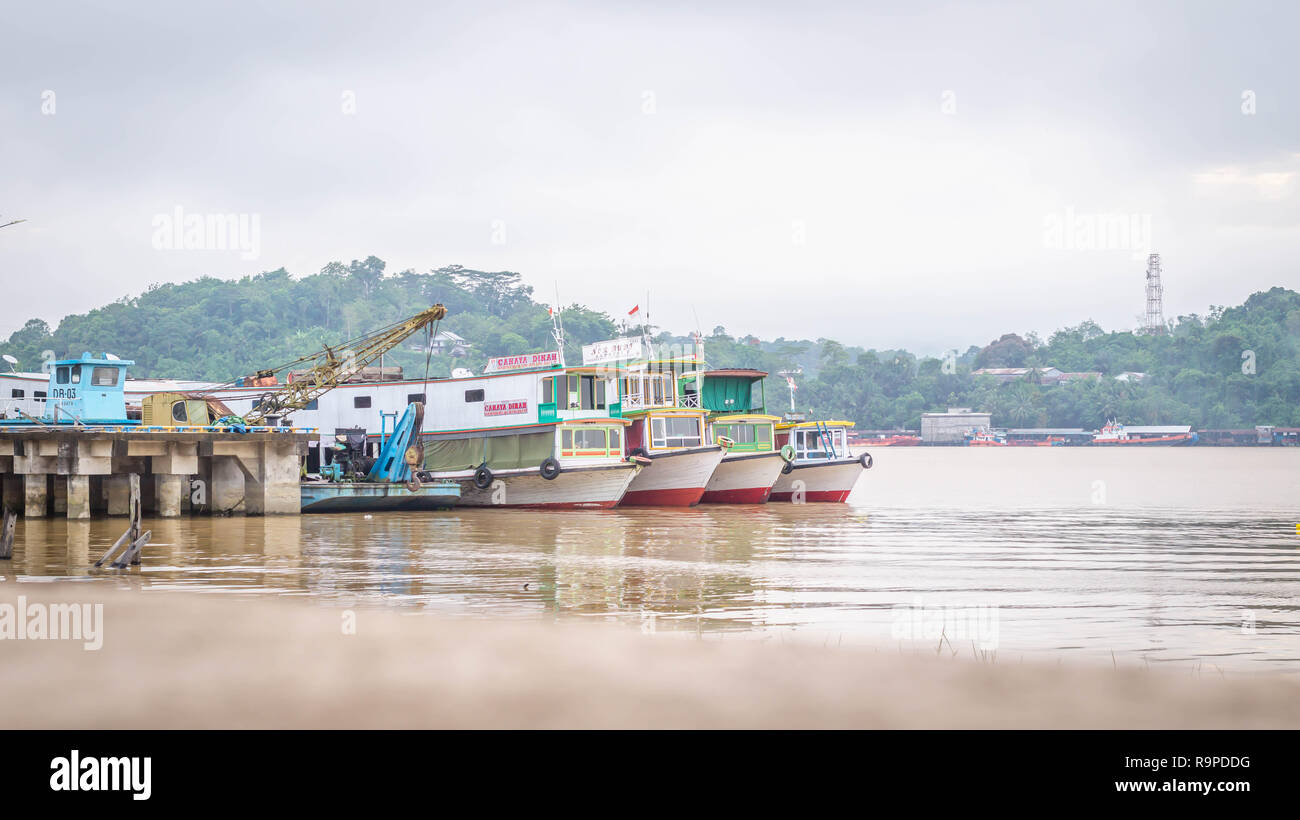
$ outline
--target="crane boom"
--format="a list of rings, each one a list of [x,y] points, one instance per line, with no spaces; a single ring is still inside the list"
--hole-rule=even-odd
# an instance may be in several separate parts
[[[262,395],[251,411],[243,417],[248,424],[258,424],[271,415],[284,415],[304,408],[312,401],[357,374],[366,366],[419,330],[446,316],[446,308],[439,303],[413,316],[353,341],[344,348],[334,349],[327,346],[322,351],[299,359],[279,369],[285,369],[296,364],[310,363],[310,367],[304,375]],[[262,371],[258,375],[273,375],[275,371]]]

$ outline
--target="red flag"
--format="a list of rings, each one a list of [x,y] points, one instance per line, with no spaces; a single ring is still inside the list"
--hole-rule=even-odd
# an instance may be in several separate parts
[[[636,314],[639,310],[639,303],[627,312],[629,316]]]

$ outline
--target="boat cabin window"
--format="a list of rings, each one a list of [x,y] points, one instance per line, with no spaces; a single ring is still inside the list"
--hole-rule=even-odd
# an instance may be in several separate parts
[[[356,396],[354,399],[354,409],[365,409],[371,407],[371,396]]]
[[[23,398],[25,395],[25,391],[20,389],[11,389],[11,398]]]
[[[472,390],[466,390],[464,394],[465,402],[469,403],[478,402],[483,402],[485,399],[485,389],[474,389]]]
[[[551,404],[555,402],[554,393],[555,381],[553,377],[547,377],[542,380],[542,395],[540,404]]]
[[[56,384],[67,384],[69,381],[69,368],[66,366],[61,366],[56,369]]]
[[[698,446],[702,444],[702,437],[700,431],[700,419],[695,417],[660,417],[651,419],[651,446],[658,448],[668,448]]]
[[[582,427],[573,429],[565,428],[561,430],[561,456],[572,456],[603,457],[609,456],[622,457],[620,430],[601,427]]]
[[[43,399],[47,398],[47,391],[34,391],[33,396],[34,399]]]
[[[72,384],[79,384],[81,380],[81,365],[73,365],[70,369],[70,380]]]
[[[794,443],[797,458],[830,458],[827,443],[823,442],[821,433],[816,430],[796,430],[794,436]],[[847,449],[845,441],[845,431],[841,429],[831,429],[829,443],[836,455],[842,457],[847,455]]]
[[[93,368],[92,375],[92,385],[99,387],[111,387],[116,386],[119,371],[117,367],[104,367],[98,366]]]
[[[567,378],[568,409],[595,410],[602,410],[606,408],[606,394],[605,381],[597,376],[570,374]],[[549,403],[549,393],[544,387],[543,398],[544,403]],[[545,381],[549,384],[549,379]]]
[[[770,450],[771,434],[771,425],[764,423],[732,423],[713,425],[715,441],[719,437],[725,436],[731,439],[738,450]]]
[[[415,393],[411,394],[408,394],[406,398],[407,404],[415,403],[417,402],[422,403],[426,403],[426,395],[423,393]]]

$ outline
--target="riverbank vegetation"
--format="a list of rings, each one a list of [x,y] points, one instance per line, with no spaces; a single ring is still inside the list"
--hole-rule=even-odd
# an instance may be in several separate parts
[[[795,408],[819,417],[850,418],[862,429],[917,429],[921,413],[954,405],[990,411],[996,426],[1098,427],[1111,417],[1129,424],[1190,424],[1199,429],[1250,427],[1257,424],[1300,427],[1300,293],[1277,286],[1234,307],[1212,306],[1206,315],[1179,316],[1162,336],[1103,329],[1091,321],[1056,331],[1047,339],[1013,333],[942,357],[919,357],[904,350],[869,350],[829,340],[763,340],[717,327],[701,338],[710,367],[754,367],[772,373],[765,385],[769,411],[789,409],[787,383],[776,373],[797,370]],[[553,349],[549,308],[515,272],[485,272],[451,265],[420,274],[413,270],[389,274],[383,261],[373,256],[346,264],[334,261],[316,274],[296,279],[282,268],[232,281],[206,277],[180,284],[162,284],[87,313],[64,317],[56,327],[32,318],[2,346],[29,370],[38,369],[45,351],[62,356],[106,350],[136,361],[132,375],[227,381],[349,339],[413,313],[415,307],[442,301],[450,311],[440,328],[464,338],[470,347],[433,356],[428,362],[430,376],[446,377],[455,366],[479,370],[489,356]],[[624,332],[609,315],[577,304],[563,307],[567,360],[579,362],[581,345]],[[418,337],[386,357],[385,364],[401,364],[410,376],[423,376],[427,361]],[[692,346],[692,337],[654,330],[657,341]],[[985,368],[1026,368],[1012,379],[974,373]],[[1060,381],[1049,367],[1074,376]]]

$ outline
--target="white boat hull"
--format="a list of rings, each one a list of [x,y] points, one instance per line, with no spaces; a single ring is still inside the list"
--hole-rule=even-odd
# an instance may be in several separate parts
[[[611,508],[619,503],[638,471],[638,466],[630,462],[589,467],[566,467],[552,480],[544,479],[537,468],[500,471],[494,474],[492,483],[485,489],[478,488],[473,481],[473,471],[432,472],[433,477],[456,480],[462,489],[458,506],[487,507],[495,506],[510,507]]]
[[[796,503],[808,503],[817,502],[836,503],[846,501],[864,470],[858,459],[837,459],[832,461],[796,463],[790,472],[781,474],[773,487],[770,501],[792,501]]]
[[[726,455],[714,471],[707,485],[702,499],[703,503],[722,503],[759,504],[767,501],[785,463],[778,452],[762,453],[739,453]]]
[[[643,468],[632,481],[620,504],[626,506],[692,506],[700,502],[712,474],[723,458],[723,449],[717,445],[650,455],[651,463]]]

